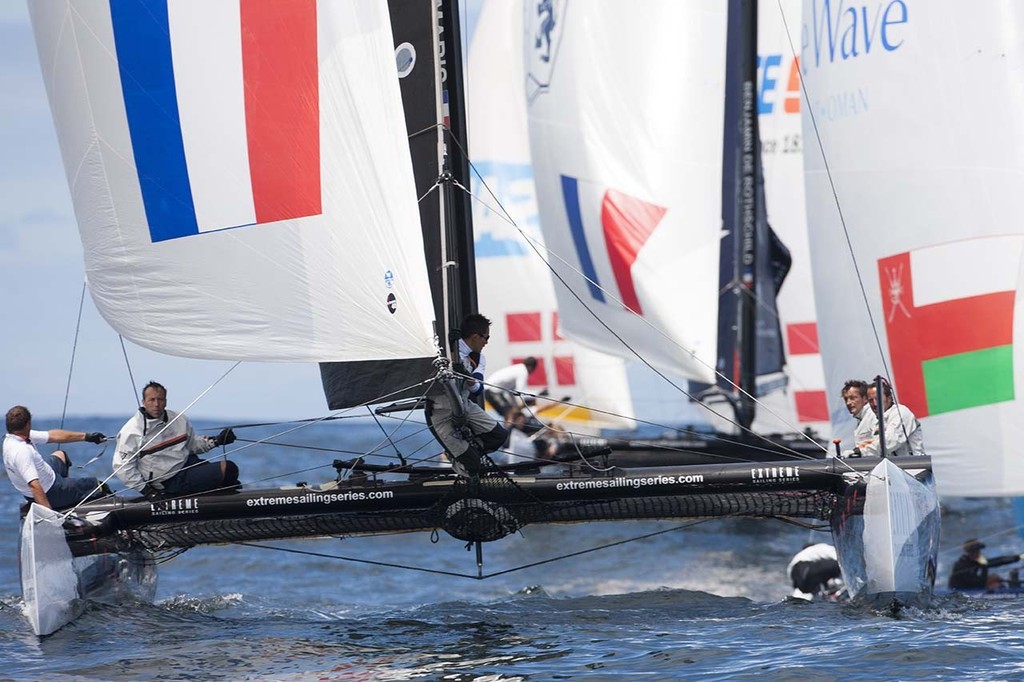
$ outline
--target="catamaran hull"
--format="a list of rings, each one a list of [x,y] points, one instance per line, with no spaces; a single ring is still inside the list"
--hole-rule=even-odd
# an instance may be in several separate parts
[[[78,617],[88,601],[116,603],[131,599],[151,601],[156,589],[156,567],[151,555],[142,548],[77,556],[73,556],[61,515],[49,509],[32,504],[23,522],[20,543],[20,563],[24,612],[35,634],[41,636],[49,635]]]
[[[940,511],[930,466],[905,470],[887,458],[873,468],[865,486],[850,487],[832,518],[833,535],[846,589],[851,597],[876,601],[911,601],[932,593],[936,571],[940,523]]]

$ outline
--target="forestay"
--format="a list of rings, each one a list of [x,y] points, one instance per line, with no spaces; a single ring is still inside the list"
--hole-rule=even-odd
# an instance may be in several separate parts
[[[932,456],[939,489],[945,495],[1018,495],[1024,493],[1024,472],[1017,455],[1024,432],[1024,374],[1021,370],[1021,273],[1024,237],[1019,218],[1019,186],[1024,167],[1024,99],[1020,76],[1024,67],[1024,5],[1003,2],[980,11],[974,4],[949,0],[898,0],[856,4],[848,10],[823,0],[812,0],[804,5],[801,64],[823,149],[805,155],[808,210],[820,333],[828,386],[838,388],[847,378],[890,374],[899,399],[921,419],[926,450]],[[835,430],[848,439],[853,426],[834,389],[828,394]],[[803,127],[809,145],[816,145],[808,116]]]
[[[90,290],[100,312],[115,329],[133,342],[164,353],[205,358],[276,361],[332,361],[430,357],[434,355],[431,304],[386,3],[360,0],[300,0],[287,6],[250,0],[167,0],[143,3],[66,1],[31,3],[32,20],[82,240]]]

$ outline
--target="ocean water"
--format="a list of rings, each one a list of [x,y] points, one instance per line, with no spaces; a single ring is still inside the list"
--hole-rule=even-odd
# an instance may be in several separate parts
[[[91,604],[78,620],[45,639],[33,636],[22,614],[17,559],[17,495],[6,481],[0,481],[0,505],[7,519],[0,526],[0,679],[149,680],[364,680],[751,679],[1024,679],[1024,601],[946,595],[895,614],[853,604],[787,602],[786,564],[805,542],[828,537],[776,521],[720,520],[696,524],[673,522],[622,522],[527,528],[520,534],[484,546],[482,573],[499,574],[480,581],[474,552],[450,537],[425,534],[269,543],[275,549],[235,546],[195,548],[161,565],[156,603]],[[241,465],[243,480],[259,486],[329,479],[331,459],[370,449],[385,439],[375,423],[320,424],[278,436],[289,425],[241,429],[230,457]],[[1024,550],[1009,503],[1002,500],[952,500],[945,502],[939,583],[944,583],[964,537],[982,536],[991,555]],[[432,451],[418,426],[406,425],[397,436],[399,448],[410,460]],[[115,432],[120,421],[71,419],[67,428]],[[78,443],[68,447],[78,464],[101,452],[102,447]],[[78,475],[109,473],[111,448]],[[315,450],[250,442],[266,438]],[[418,569],[457,573],[443,576]]]

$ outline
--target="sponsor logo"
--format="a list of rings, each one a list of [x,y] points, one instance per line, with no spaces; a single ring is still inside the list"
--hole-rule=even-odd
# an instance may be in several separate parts
[[[307,505],[323,504],[328,505],[338,502],[358,501],[380,499],[390,499],[394,497],[394,492],[390,490],[370,491],[357,490],[353,491],[328,493],[306,492],[301,494],[274,496],[263,496],[247,499],[246,506],[253,507],[300,504]]]
[[[397,298],[394,293],[389,293],[386,300],[387,304],[388,311],[392,314],[396,313],[397,307]]]
[[[895,51],[904,44],[909,15],[907,0],[878,0],[874,2],[846,2],[842,0],[811,0],[809,10],[804,15],[800,62],[806,74],[808,69],[864,57],[874,53]]]
[[[412,72],[416,64],[416,51],[414,46],[408,42],[403,42],[395,48],[396,65],[399,78],[404,78]]]
[[[704,482],[704,476],[699,474],[681,476],[669,475],[662,475],[650,477],[620,477],[584,480],[571,480],[556,484],[556,490],[576,490],[622,488],[631,488],[638,489],[651,486],[682,485],[700,484]]]
[[[151,511],[152,515],[171,515],[194,514],[199,513],[199,500],[196,498],[186,498],[184,499],[174,499],[158,501],[150,503]]]
[[[799,466],[786,466],[782,467],[764,467],[751,469],[751,480],[756,483],[763,483],[770,484],[800,482],[800,477]]]
[[[532,40],[527,46],[531,48],[527,56],[527,93],[528,101],[532,102],[535,97],[545,91],[551,83],[559,45],[564,28],[567,0],[534,0],[526,4],[525,30]]]

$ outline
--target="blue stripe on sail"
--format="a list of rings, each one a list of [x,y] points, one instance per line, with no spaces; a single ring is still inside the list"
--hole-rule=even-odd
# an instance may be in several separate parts
[[[111,14],[125,107],[141,191],[152,241],[156,242],[199,233],[185,156],[174,77],[166,0],[110,0]]]
[[[561,178],[563,195],[572,237],[578,254],[581,268],[588,281],[587,285],[593,298],[602,302],[606,302],[603,292],[599,287],[598,277],[589,250],[580,210],[578,183],[576,179],[562,174]]]

